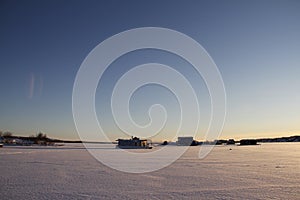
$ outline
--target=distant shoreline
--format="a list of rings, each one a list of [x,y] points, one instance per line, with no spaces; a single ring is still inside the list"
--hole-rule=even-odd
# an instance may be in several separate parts
[[[255,140],[259,143],[264,143],[283,142],[300,142],[300,136],[296,135],[294,136],[282,137],[270,138],[266,138],[252,139]],[[55,143],[88,143],[107,144],[117,144],[117,142],[108,142],[90,141],[72,140],[64,140],[58,139],[46,138],[44,139],[48,142]],[[32,137],[20,136],[4,136],[4,138],[12,139],[29,140],[29,141],[33,139]],[[211,143],[215,142],[222,141],[222,143],[227,143],[225,142],[229,140],[220,139],[216,139],[218,140],[210,141],[200,141],[203,142],[211,142]],[[152,142],[155,144],[160,144],[160,142]],[[237,140],[236,143],[239,143],[240,141],[241,140]],[[249,138],[245,138],[243,139],[247,139]]]

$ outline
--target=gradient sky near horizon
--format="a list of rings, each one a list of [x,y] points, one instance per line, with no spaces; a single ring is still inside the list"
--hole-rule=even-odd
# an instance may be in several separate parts
[[[78,139],[72,115],[72,90],[77,71],[84,59],[95,46],[112,35],[129,29],[141,27],[163,27],[177,30],[191,37],[201,44],[214,60],[219,69],[224,81],[227,97],[227,116],[224,128],[220,138],[234,138],[287,136],[300,134],[300,1],[281,1],[275,0],[249,1],[115,1],[11,1],[1,0],[0,5],[0,74],[0,130],[13,132],[17,135],[31,135],[41,131],[54,138],[71,139]],[[202,119],[198,139],[208,126],[210,104],[205,85],[186,62],[171,54],[153,50],[145,50],[124,55],[114,62],[107,72],[102,85],[99,85],[96,96],[96,108],[108,113],[97,117],[102,120],[106,130],[118,134],[118,130],[112,122],[108,104],[109,92],[118,77],[127,69],[138,64],[150,62],[164,63],[174,67],[190,79],[201,100],[200,107]],[[167,105],[166,108],[170,110],[170,122],[161,138],[168,138],[170,133],[174,131],[178,112],[176,111],[177,103],[172,94],[160,87],[153,85],[142,88],[134,96],[135,101],[131,104],[133,119],[142,124],[147,122],[147,110],[151,104],[159,102]]]

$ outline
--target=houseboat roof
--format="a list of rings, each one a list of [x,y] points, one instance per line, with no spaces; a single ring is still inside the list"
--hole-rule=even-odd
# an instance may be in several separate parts
[[[147,139],[141,139],[137,137],[133,137],[129,139],[119,139],[115,140],[117,141],[124,140],[122,141],[127,140],[136,140],[143,141],[147,141]]]

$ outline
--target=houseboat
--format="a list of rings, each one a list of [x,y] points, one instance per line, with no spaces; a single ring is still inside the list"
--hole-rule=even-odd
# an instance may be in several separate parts
[[[131,139],[117,139],[118,143],[117,147],[119,148],[126,149],[152,149],[152,147],[148,140],[144,139],[140,139],[136,137],[132,137]]]

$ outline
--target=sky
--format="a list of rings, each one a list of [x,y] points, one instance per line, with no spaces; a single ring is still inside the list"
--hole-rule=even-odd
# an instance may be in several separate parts
[[[162,27],[172,29],[188,35],[203,46],[217,65],[224,82],[227,98],[227,111],[225,123],[220,138],[252,138],[300,135],[300,11],[300,1],[277,1],[279,0],[248,1],[113,1],[11,1],[1,0],[0,5],[0,92],[0,130],[12,132],[16,135],[31,135],[40,132],[46,133],[49,137],[65,139],[79,139],[72,116],[72,92],[76,74],[85,58],[99,43],[116,34],[129,29],[143,27]],[[124,72],[136,65],[151,62],[168,64],[187,77],[191,82],[198,98],[201,115],[199,130],[195,139],[203,139],[203,134],[207,130],[210,117],[210,104],[209,95],[203,79],[195,73],[189,63],[175,55],[163,51],[147,49],[129,53],[120,57],[111,64],[99,84],[96,93],[96,110],[99,121],[104,130],[111,133],[111,138],[125,137],[117,127],[112,118],[109,99],[114,85]],[[135,92],[130,103],[131,117],[139,124],[146,124],[150,121],[147,112],[150,106],[156,103],[165,105],[169,116],[167,124],[156,139],[169,139],[177,128],[179,117],[178,102],[170,91],[158,85],[147,85]]]

